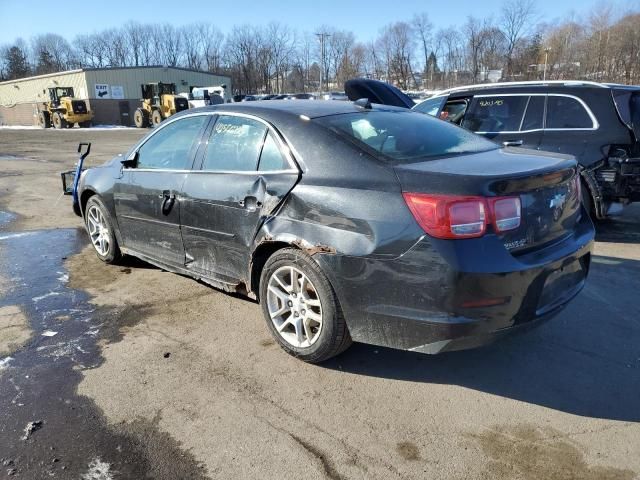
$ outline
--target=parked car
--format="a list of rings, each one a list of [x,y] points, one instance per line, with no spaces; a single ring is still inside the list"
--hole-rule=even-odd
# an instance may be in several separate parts
[[[350,100],[344,92],[329,92],[324,94],[320,97],[324,100],[332,100],[345,101]]]
[[[269,331],[284,350],[306,361],[321,362],[345,350],[352,340],[427,353],[434,353],[483,345],[504,334],[539,323],[556,315],[583,288],[589,269],[594,232],[589,216],[582,214],[576,161],[563,155],[504,148],[456,126],[416,112],[364,102],[291,102],[225,104],[176,114],[148,134],[125,153],[99,167],[82,171],[75,194],[74,210],[82,216],[97,257],[110,264],[123,255],[132,255],[162,268],[199,279],[226,291],[244,293],[259,300]]]
[[[295,99],[304,100],[314,100],[315,98],[316,97],[312,94],[308,93],[298,93],[291,96]]]
[[[634,87],[575,81],[545,82],[518,82],[469,86],[444,91],[413,107],[415,110],[447,120],[500,143],[528,148],[574,155],[579,163],[583,183],[582,188],[584,204],[594,218],[599,219],[621,212],[625,204],[640,201],[640,87]]]

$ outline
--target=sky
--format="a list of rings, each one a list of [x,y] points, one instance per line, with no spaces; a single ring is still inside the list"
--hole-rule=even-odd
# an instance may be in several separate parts
[[[402,0],[398,1],[382,0],[325,0],[312,2],[301,0],[260,1],[246,0],[231,2],[226,1],[184,2],[161,0],[41,0],[0,0],[0,45],[14,41],[18,36],[26,39],[41,33],[57,33],[70,40],[78,33],[89,33],[107,28],[120,26],[130,20],[146,23],[166,20],[176,26],[202,21],[213,23],[225,34],[235,25],[248,24],[261,25],[275,20],[295,28],[300,32],[314,32],[318,26],[327,25],[340,29],[353,31],[360,42],[375,38],[381,27],[390,22],[408,20],[416,13],[426,12],[436,28],[463,24],[468,15],[480,17],[497,16],[503,0]],[[594,6],[600,4],[614,4],[618,11],[633,7],[639,10],[640,0],[536,0],[540,22],[551,22],[572,13],[579,15],[586,13]]]

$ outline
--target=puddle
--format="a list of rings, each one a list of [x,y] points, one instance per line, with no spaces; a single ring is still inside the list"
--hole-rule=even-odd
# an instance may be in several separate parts
[[[13,214],[8,212],[0,211],[0,229],[5,226],[7,225],[17,217]]]
[[[6,281],[6,290],[0,300],[0,308],[18,305],[28,320],[32,332],[31,339],[22,347],[6,356],[0,356],[0,478],[14,468],[17,478],[95,478],[85,476],[108,466],[110,472],[117,472],[114,478],[129,479],[152,478],[165,478],[153,463],[155,458],[163,458],[191,478],[203,478],[201,467],[188,452],[184,452],[153,424],[143,425],[139,420],[116,428],[106,425],[102,414],[91,399],[75,394],[84,370],[98,367],[103,361],[98,345],[102,333],[118,327],[104,325],[112,318],[107,311],[99,311],[90,303],[88,293],[70,287],[64,260],[84,247],[88,241],[82,229],[55,229],[24,233],[3,231],[0,235],[0,274]],[[34,422],[40,426],[28,438],[23,439],[24,429]],[[0,226],[6,226],[16,216],[0,212]]]

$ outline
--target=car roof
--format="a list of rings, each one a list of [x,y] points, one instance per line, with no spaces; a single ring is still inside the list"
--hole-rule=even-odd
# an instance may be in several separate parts
[[[361,107],[356,105],[352,102],[325,100],[314,101],[304,100],[289,100],[285,102],[258,102],[254,103],[250,102],[242,102],[222,104],[213,106],[207,106],[194,109],[185,110],[180,114],[188,114],[196,111],[231,112],[251,114],[267,117],[286,116],[295,117],[304,116],[310,119],[326,116],[367,111]],[[408,112],[409,110],[402,108],[375,104],[371,104],[373,111],[393,111]]]
[[[559,93],[569,90],[576,92],[583,91],[605,91],[617,90],[640,91],[640,86],[627,85],[611,83],[601,83],[589,81],[569,80],[560,80],[556,81],[538,81],[504,82],[490,83],[462,86],[443,90],[435,93],[426,99],[448,96],[454,98],[476,93],[493,94],[510,92],[514,93],[533,92],[536,90]]]

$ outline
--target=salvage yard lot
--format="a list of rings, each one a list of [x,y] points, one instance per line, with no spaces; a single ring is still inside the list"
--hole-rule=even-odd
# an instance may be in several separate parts
[[[96,165],[125,150],[145,132],[131,129],[51,131],[0,129],[0,212],[0,256],[0,478],[81,478],[89,473],[106,472],[102,478],[364,478],[413,478],[632,479],[640,475],[640,207],[632,206],[624,217],[599,226],[591,273],[584,292],[555,319],[537,329],[483,349],[432,356],[359,345],[321,366],[304,364],[281,351],[271,339],[257,304],[130,259],[115,267],[98,261],[71,209],[68,197],[60,198],[60,172],[73,166],[78,141],[93,142],[89,165]],[[25,434],[29,422],[39,422]]]

